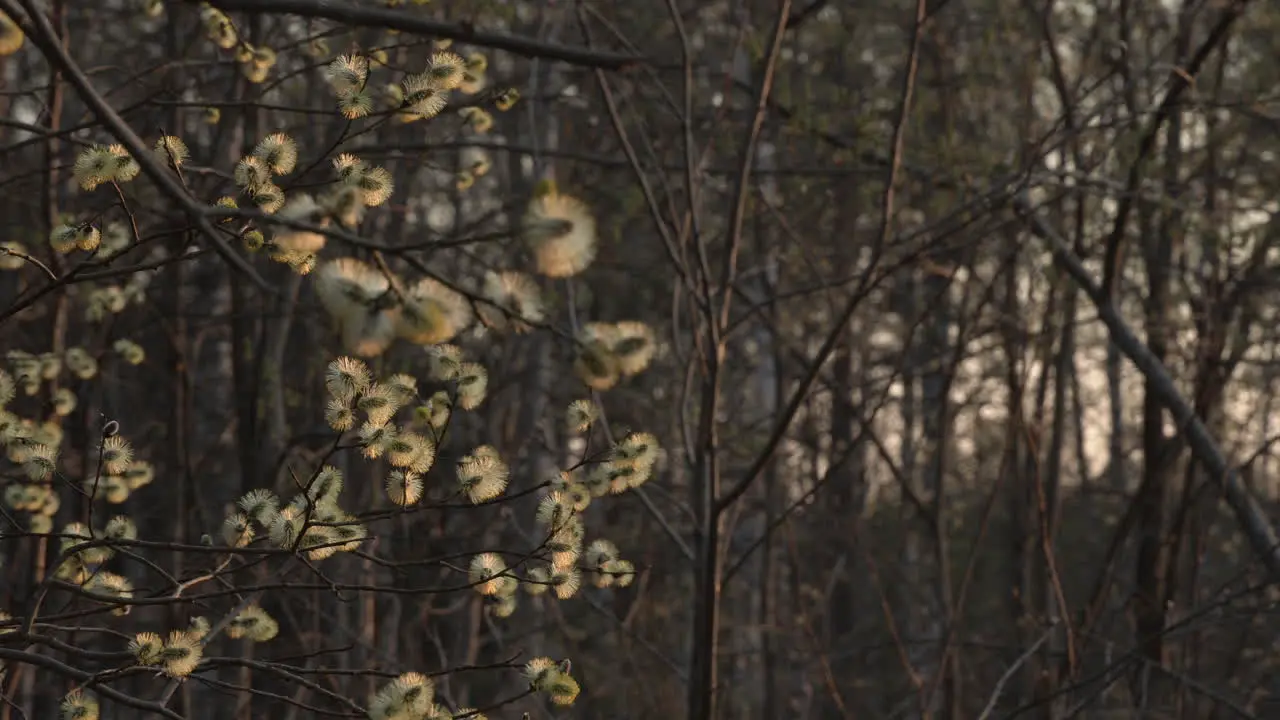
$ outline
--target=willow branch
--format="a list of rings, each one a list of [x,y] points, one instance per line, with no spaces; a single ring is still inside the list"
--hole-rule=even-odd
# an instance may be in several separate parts
[[[269,293],[273,291],[246,259],[236,253],[211,224],[206,214],[206,208],[191,197],[178,181],[156,159],[141,139],[124,120],[94,88],[90,80],[70,56],[59,41],[50,22],[31,0],[21,0],[29,21],[22,23],[22,29],[39,49],[47,61],[61,72],[103,126],[129,153],[138,164],[142,173],[152,181],[162,193],[188,214],[224,259],[251,279],[258,286]],[[13,0],[0,0],[0,8],[16,19],[23,15]]]
[[[634,55],[578,47],[477,28],[473,22],[442,22],[420,15],[392,9],[356,5],[336,0],[211,0],[212,5],[224,11],[241,11],[259,13],[285,13],[307,18],[320,18],[356,27],[377,27],[442,38],[509,52],[526,57],[554,59],[578,66],[617,70],[648,62],[645,58]]]

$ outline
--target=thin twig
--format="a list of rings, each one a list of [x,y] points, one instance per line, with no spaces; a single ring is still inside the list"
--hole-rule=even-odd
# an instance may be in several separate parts
[[[987,703],[977,720],[987,720],[993,712],[1006,684],[1010,681],[1019,668],[1026,663],[1051,636],[1055,629],[1050,628],[1029,648],[1015,660],[1013,664],[1005,671],[997,682]]]
[[[192,218],[203,233],[226,260],[249,278],[261,289],[270,293],[274,292],[246,259],[236,253],[212,225],[205,212],[206,208],[189,195],[183,187],[158,161],[135,132],[94,88],[91,81],[70,56],[57,38],[57,34],[47,18],[36,6],[33,0],[21,0],[29,20],[19,23],[23,31],[41,51],[47,62],[62,73],[108,132],[123,145],[143,172],[164,195],[177,204]],[[23,16],[15,0],[0,0],[0,8],[15,19]]]
[[[0,254],[13,256],[35,265],[41,269],[52,281],[58,282],[58,278],[54,272],[46,265],[38,259],[23,252],[6,247],[0,245]]]

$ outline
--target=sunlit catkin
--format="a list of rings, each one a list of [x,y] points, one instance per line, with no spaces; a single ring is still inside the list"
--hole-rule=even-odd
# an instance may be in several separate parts
[[[214,44],[223,49],[229,49],[235,46],[239,39],[231,20],[222,12],[206,3],[202,6],[200,15],[207,36]]]
[[[402,83],[404,109],[400,115],[403,120],[410,121],[434,118],[447,107],[449,88],[443,87],[428,72],[406,76]]]
[[[15,22],[4,12],[0,10],[0,56],[7,56],[15,53],[23,46],[25,35]]]
[[[233,173],[233,178],[237,186],[248,192],[252,192],[269,183],[271,179],[271,172],[267,165],[261,158],[252,155],[242,158],[237,164]]]
[[[224,519],[221,531],[223,541],[230,547],[240,548],[245,547],[253,540],[255,533],[248,516],[242,513],[234,513]]]
[[[597,241],[595,221],[586,205],[578,199],[552,191],[535,198],[527,208],[522,225],[522,234],[533,253],[538,271],[546,276],[560,278],[576,275],[588,267],[595,258]]]
[[[86,693],[80,688],[75,688],[64,696],[59,708],[61,720],[97,720],[100,716],[100,710],[98,702],[90,695]]]
[[[598,408],[590,399],[579,399],[571,402],[566,410],[566,423],[571,432],[585,432],[598,417]]]
[[[445,90],[451,90],[459,87],[462,83],[466,65],[464,60],[458,55],[452,52],[443,51],[434,53],[431,57],[425,74],[429,77],[436,86]]]
[[[619,369],[623,375],[632,376],[644,371],[651,363],[656,353],[656,339],[652,328],[644,323],[633,321],[615,323],[612,352],[617,359]]]
[[[164,135],[155,143],[154,150],[159,160],[167,166],[180,167],[190,158],[190,152],[184,141],[179,137],[171,135]]]
[[[471,562],[469,572],[469,578],[478,593],[485,595],[496,595],[505,585],[503,574],[507,566],[500,556],[494,553],[483,553],[474,557]]]
[[[480,303],[478,308],[481,319],[485,325],[499,332],[509,329],[519,332],[528,331],[530,322],[541,323],[545,317],[545,308],[540,290],[534,280],[526,274],[512,271],[486,273],[482,294],[489,304]]]
[[[406,289],[403,307],[398,318],[396,333],[407,341],[424,345],[435,345],[447,342],[465,329],[471,323],[473,316],[470,304],[464,297],[433,278],[423,277]]]
[[[340,56],[336,58],[325,67],[324,75],[335,91],[339,92],[359,89],[365,84],[369,69],[368,60],[363,56],[354,54]]]
[[[89,191],[95,189],[99,184],[111,182],[115,173],[116,158],[106,146],[94,145],[80,152],[73,167],[73,174],[82,189]]]
[[[611,389],[621,377],[617,359],[612,353],[608,345],[601,340],[586,340],[579,346],[574,365],[574,372],[581,381],[593,390],[602,391]]]
[[[428,359],[428,372],[432,380],[443,382],[455,379],[462,364],[465,360],[462,349],[452,344],[437,344],[425,348]]]
[[[507,487],[509,476],[509,468],[498,455],[495,449],[490,446],[480,446],[458,462],[457,472],[459,491],[473,503],[477,504],[491,500],[499,496]]]
[[[370,720],[398,720],[402,718],[424,718],[434,705],[434,684],[429,678],[419,673],[414,672],[401,675],[385,685],[369,700],[368,711]]]
[[[172,631],[169,635],[160,654],[160,662],[163,672],[171,678],[184,678],[191,674],[199,665],[202,658],[203,648],[199,641],[186,631]]]
[[[458,406],[465,410],[474,410],[482,404],[487,395],[488,383],[488,372],[480,363],[468,362],[460,363],[456,378],[457,400]]]
[[[130,444],[123,436],[115,435],[104,440],[101,453],[101,463],[104,471],[111,474],[119,474],[124,472],[133,458],[133,450]]]
[[[257,605],[251,605],[240,612],[227,626],[225,632],[230,639],[244,639],[254,642],[266,642],[274,638],[278,632],[278,624],[267,612]]]
[[[393,308],[377,308],[375,304],[391,291],[387,277],[374,268],[353,258],[341,258],[321,265],[315,274],[315,289],[320,302],[337,325],[346,347],[354,354],[364,357],[378,355],[386,349],[394,338],[399,313]]]
[[[268,171],[275,175],[289,174],[295,168],[298,157],[298,149],[295,141],[285,133],[273,133],[260,141],[252,152],[252,156],[261,161]]]
[[[389,500],[394,504],[403,507],[415,504],[421,500],[424,489],[423,481],[420,475],[412,470],[402,470],[398,469],[390,472],[385,483],[386,492]]]
[[[358,359],[344,356],[336,359],[329,363],[326,371],[325,382],[326,389],[332,397],[346,401],[350,400],[370,387],[372,380],[371,375],[366,364]]]

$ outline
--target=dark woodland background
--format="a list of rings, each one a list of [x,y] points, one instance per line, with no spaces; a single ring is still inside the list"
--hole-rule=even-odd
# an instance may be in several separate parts
[[[8,509],[0,521],[0,608],[20,619],[40,609],[34,636],[0,635],[5,675],[0,720],[51,717],[65,692],[87,682],[119,691],[101,700],[103,718],[156,717],[164,682],[148,672],[109,674],[134,632],[185,627],[192,615],[225,613],[253,588],[282,627],[278,639],[254,646],[220,638],[167,706],[172,718],[352,717],[386,678],[408,670],[435,673],[438,699],[488,709],[489,717],[730,720],[797,718],[1263,718],[1280,716],[1280,558],[1268,520],[1276,517],[1280,290],[1280,7],[1246,0],[888,0],[524,1],[217,0],[247,42],[276,51],[276,63],[258,84],[205,36],[198,2],[0,0],[32,33],[0,63],[0,236],[44,265],[0,257],[0,351],[61,352],[78,346],[106,359],[93,380],[61,379],[79,401],[63,422],[59,528],[89,512],[78,488],[108,421],[117,421],[156,476],[123,505],[145,540],[117,570],[134,580],[138,605],[121,617],[57,584],[35,605],[58,545]],[[299,170],[282,181],[287,192],[322,187],[333,155],[348,151],[393,172],[396,193],[357,228],[410,278],[418,266],[473,288],[485,270],[532,267],[515,228],[540,180],[588,202],[598,222],[599,257],[572,281],[540,278],[552,325],[639,319],[655,328],[662,346],[652,368],[599,396],[609,427],[657,434],[666,456],[642,490],[591,504],[587,533],[613,540],[640,572],[629,588],[585,588],[570,600],[522,597],[513,617],[493,618],[476,592],[456,589],[474,552],[524,548],[537,485],[584,452],[563,421],[564,407],[587,393],[572,371],[574,343],[560,332],[466,333],[458,342],[490,371],[489,399],[459,420],[439,464],[488,442],[512,464],[511,502],[476,508],[424,508],[369,527],[376,541],[279,582],[274,559],[220,566],[221,554],[198,547],[246,490],[290,487],[289,467],[317,462],[334,438],[323,420],[325,365],[344,352],[306,277],[231,245],[273,292],[205,241],[199,209],[230,192],[234,164],[268,133],[284,131],[300,145]],[[417,71],[445,38],[458,53],[484,52],[489,91],[466,99],[493,112],[495,127],[478,135],[453,112],[411,125],[340,117],[321,71],[339,53],[385,51],[374,83]],[[72,164],[87,144],[116,142],[111,114],[149,144],[176,134],[191,148],[183,203],[148,179],[85,193],[72,180]],[[136,224],[143,240],[108,261],[51,252],[47,238],[65,215]],[[569,657],[583,693],[571,709],[527,696],[518,664],[536,656]],[[355,457],[343,460],[351,506],[377,507],[382,470]],[[147,277],[144,298],[92,320],[95,293]],[[372,363],[377,372],[424,373],[425,351],[401,342]],[[108,358],[121,337],[146,349],[138,367]],[[46,419],[51,395],[15,400],[24,417]],[[483,154],[493,169],[466,189],[455,180]],[[0,487],[21,480],[21,469],[0,459]],[[492,108],[502,88],[522,95],[508,112]],[[332,238],[323,257],[364,252]],[[173,584],[213,573],[178,599]]]

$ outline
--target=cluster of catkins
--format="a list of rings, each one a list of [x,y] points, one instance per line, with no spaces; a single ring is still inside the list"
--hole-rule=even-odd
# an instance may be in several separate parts
[[[583,513],[594,498],[622,493],[640,486],[651,476],[660,453],[656,438],[649,433],[630,433],[610,449],[605,458],[586,469],[559,473],[551,482],[537,509],[536,520],[544,554],[540,560],[529,560],[524,567],[510,568],[500,554],[490,552],[474,556],[470,566],[470,581],[475,589],[489,601],[491,614],[506,618],[516,610],[517,590],[523,588],[528,594],[536,596],[551,591],[558,599],[568,599],[577,593],[586,574],[596,587],[628,586],[636,574],[633,563],[621,558],[616,546],[608,539],[598,539],[586,544]],[[580,400],[569,405],[567,417],[570,428],[576,431],[586,430],[598,415],[590,401]]]
[[[471,720],[486,720],[486,715],[473,708],[465,707],[452,711],[436,702],[434,683],[429,676],[416,672],[409,672],[396,677],[379,689],[369,700],[368,713],[370,720],[398,720],[411,717],[416,720],[452,720],[457,717]],[[554,704],[564,706],[572,705],[580,691],[579,683],[570,675],[570,663],[566,660],[558,663],[546,657],[538,657],[526,663],[521,671],[531,690],[543,695]]]
[[[244,39],[226,14],[205,2],[201,7],[201,18],[206,37],[219,48],[232,51],[243,76],[251,83],[261,83],[265,81],[277,60],[276,52],[266,46],[254,46]]]
[[[42,422],[22,417],[9,408],[19,390],[25,396],[36,396],[45,384],[65,375],[82,380],[94,378],[99,370],[99,359],[83,348],[73,347],[61,354],[47,353],[38,355],[12,350],[5,357],[9,370],[0,369],[0,444],[8,461],[20,467],[29,482],[9,484],[5,489],[5,502],[12,509],[31,513],[28,526],[32,532],[49,532],[60,502],[50,483],[56,468],[64,436],[60,420],[73,412],[77,404],[76,394],[67,386],[52,388],[49,397],[53,416]],[[88,474],[84,489],[87,496],[116,505],[123,503],[132,492],[149,484],[153,478],[153,467],[145,461],[134,459],[131,447],[123,436],[103,437],[94,472]],[[120,339],[112,346],[121,359],[132,364],[140,363],[144,357],[142,349],[131,341]]]

